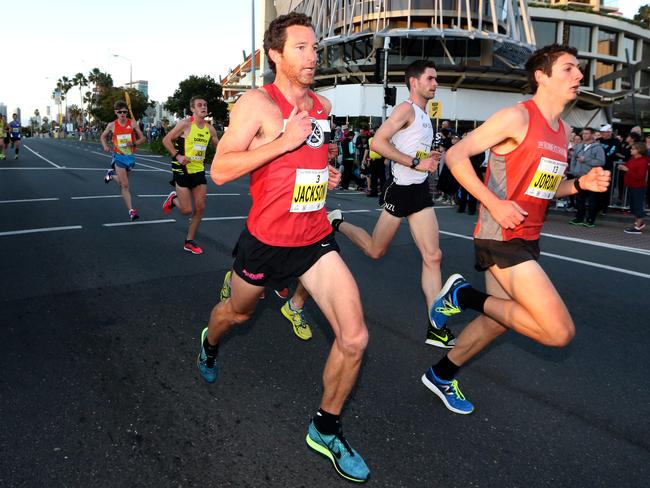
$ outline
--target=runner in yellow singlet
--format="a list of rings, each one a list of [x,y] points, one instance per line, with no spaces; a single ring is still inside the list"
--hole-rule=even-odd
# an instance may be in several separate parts
[[[183,215],[192,215],[184,244],[184,250],[193,254],[202,254],[203,250],[198,246],[194,240],[204,212],[207,186],[204,163],[207,146],[209,142],[216,148],[219,140],[215,128],[204,119],[208,114],[208,104],[204,97],[195,96],[190,99],[190,108],[192,116],[181,121],[164,137],[163,144],[172,157],[172,170],[173,178],[170,184],[175,187],[163,204],[163,213],[167,215],[176,206]],[[192,214],[192,198],[194,202],[194,213]],[[178,148],[173,144],[176,139]]]

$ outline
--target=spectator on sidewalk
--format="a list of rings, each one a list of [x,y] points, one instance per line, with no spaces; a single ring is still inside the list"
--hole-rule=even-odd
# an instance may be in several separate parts
[[[614,163],[621,160],[622,157],[619,140],[612,135],[612,127],[610,124],[606,124],[600,127],[601,138],[597,141],[601,144],[605,153],[605,159],[604,170],[613,171]],[[606,213],[610,203],[610,192],[606,191],[601,193],[597,196],[599,211],[604,214]]]
[[[640,142],[634,142],[630,148],[631,156],[630,160],[619,166],[619,170],[624,171],[624,183],[627,189],[630,200],[630,209],[635,218],[633,225],[624,229],[624,232],[630,234],[641,234],[645,226],[644,219],[645,215],[644,208],[644,204],[648,172],[648,158],[646,155],[647,148],[645,144]]]
[[[577,146],[571,159],[570,171],[574,176],[578,177],[586,175],[592,168],[600,166],[601,168],[605,163],[605,153],[602,146],[594,139],[594,128],[583,128],[582,135],[583,142]],[[578,226],[582,226],[591,228],[595,227],[595,221],[598,210],[597,197],[597,193],[587,190],[582,190],[576,196],[576,206],[577,210],[576,217],[569,223]]]

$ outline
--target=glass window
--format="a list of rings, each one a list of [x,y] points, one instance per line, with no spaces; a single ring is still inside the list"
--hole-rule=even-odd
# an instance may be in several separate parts
[[[641,74],[640,86],[645,88],[639,93],[641,93],[645,95],[650,95],[650,72],[646,71],[642,71]]]
[[[536,40],[537,46],[541,47],[546,46],[552,44],[556,42],[557,30],[557,23],[550,21],[542,21],[534,20],[532,22]]]
[[[575,48],[580,51],[589,52],[591,51],[590,47],[591,29],[590,27],[569,24],[565,24],[563,35],[563,42]]]
[[[613,32],[600,29],[598,33],[597,53],[601,54],[615,56],[617,56],[618,52],[617,45],[617,34]]]
[[[596,69],[595,76],[597,81],[601,77],[614,72],[615,64],[598,61],[596,61]],[[606,89],[614,89],[614,81],[611,81],[597,85],[597,88]]]
[[[623,49],[624,47],[623,53],[624,59],[626,55],[626,49],[629,53],[631,63],[637,59],[636,44],[636,39],[630,38],[624,35],[623,42]]]

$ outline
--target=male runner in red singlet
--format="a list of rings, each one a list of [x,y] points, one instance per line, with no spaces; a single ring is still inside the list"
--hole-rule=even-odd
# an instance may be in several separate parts
[[[100,140],[105,153],[110,151],[107,140],[109,134],[112,134],[113,154],[112,162],[114,169],[109,170],[104,178],[105,184],[115,180],[120,186],[122,197],[129,212],[129,217],[132,222],[140,217],[132,204],[132,198],[129,189],[129,173],[135,165],[135,159],[134,154],[137,146],[143,143],[146,139],[140,129],[136,120],[127,118],[129,111],[126,102],[119,100],[113,105],[117,119],[109,123],[100,136]]]
[[[461,393],[455,377],[460,367],[510,328],[544,345],[559,347],[567,345],[575,335],[575,326],[565,304],[537,260],[540,253],[538,241],[550,199],[575,194],[583,190],[601,192],[607,189],[611,174],[598,166],[578,179],[566,180],[568,138],[571,128],[559,118],[567,104],[576,99],[582,77],[573,47],[553,45],[537,50],[526,63],[527,76],[534,95],[530,100],[499,111],[447,152],[446,162],[459,183],[482,203],[474,235],[477,269],[486,271],[486,294],[475,289],[459,274],[452,275],[443,287],[431,311],[432,323],[444,325],[448,317],[469,308],[482,314],[467,325],[457,339],[454,349],[422,376],[423,383],[440,398],[448,409],[456,413],[467,414],[473,412],[473,406]],[[470,156],[484,152],[488,147],[491,151],[485,185],[480,181],[471,165]]]
[[[205,206],[207,182],[205,176],[205,168],[204,163],[207,146],[209,142],[216,148],[219,140],[215,128],[204,119],[208,114],[208,103],[202,96],[195,96],[190,99],[190,109],[193,115],[180,121],[163,139],[163,145],[172,157],[172,172],[173,178],[170,184],[175,187],[163,204],[163,214],[168,215],[175,206],[184,215],[192,215],[184,244],[184,250],[193,254],[202,254],[203,250],[194,240],[204,212]],[[179,139],[177,149],[174,145],[175,139]],[[192,214],[192,199],[194,203],[194,211]]]
[[[218,373],[218,345],[224,334],[234,326],[248,320],[254,312],[261,292],[268,283],[279,290],[296,277],[303,284],[330,323],[335,337],[323,374],[324,389],[319,409],[309,426],[306,441],[311,448],[330,459],[341,476],[361,483],[368,478],[369,470],[361,457],[344,438],[339,420],[342,408],[355,383],[368,339],[358,288],[351,273],[341,258],[325,209],[326,190],[337,185],[341,174],[328,164],[329,123],[330,101],[311,92],[317,60],[317,43],[310,17],[294,12],[276,18],[269,26],[264,37],[264,48],[276,77],[274,83],[246,93],[237,101],[230,115],[230,125],[219,145],[211,170],[211,178],[219,185],[250,173],[250,189],[252,204],[245,228],[240,237],[231,280],[231,297],[213,308],[207,328],[203,330],[197,365],[202,376],[208,382],[216,381]]]

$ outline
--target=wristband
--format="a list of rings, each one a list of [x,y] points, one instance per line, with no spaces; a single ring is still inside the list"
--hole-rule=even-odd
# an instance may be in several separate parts
[[[180,155],[180,151],[178,151],[173,155],[172,160],[176,160],[177,156]]]
[[[583,190],[580,186],[579,181],[579,177],[574,179],[574,186],[578,193],[582,191]]]

